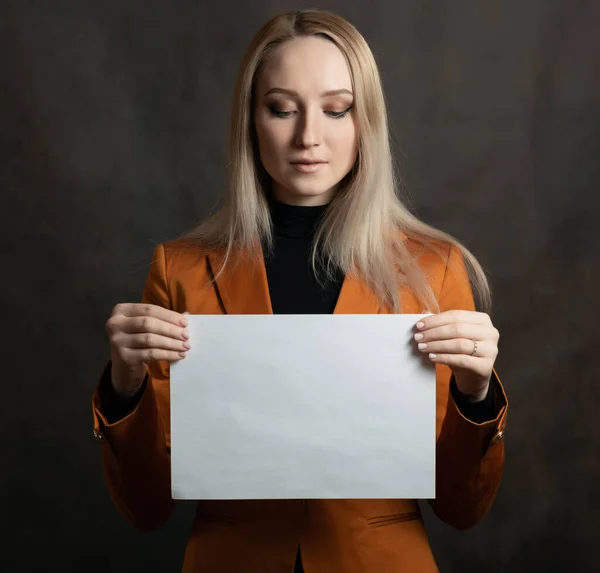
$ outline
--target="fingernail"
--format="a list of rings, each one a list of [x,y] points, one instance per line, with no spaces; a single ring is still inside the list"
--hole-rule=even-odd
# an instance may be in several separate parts
[[[433,360],[436,359],[437,359],[437,355],[432,353],[430,353],[429,356],[429,358]]]
[[[180,324],[185,327],[188,325],[188,321],[185,317],[181,319]]]
[[[183,342],[183,347],[187,349],[190,349],[191,347],[191,343],[187,341],[185,342]]]
[[[426,325],[422,322],[418,322],[416,325],[416,327],[420,329],[424,327]]]
[[[427,348],[427,344],[425,343],[419,343],[418,346],[419,350],[423,350]]]
[[[185,358],[187,354],[186,352],[180,352],[179,355],[181,358]]]
[[[188,330],[184,330],[183,332],[182,330],[182,336],[184,339],[188,339],[190,336],[189,332]]]
[[[418,333],[414,335],[414,339],[418,341],[422,339],[423,339],[424,335],[422,333]]]

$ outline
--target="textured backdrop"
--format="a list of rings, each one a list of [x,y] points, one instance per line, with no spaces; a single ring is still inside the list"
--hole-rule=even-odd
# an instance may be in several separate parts
[[[0,6],[0,177],[2,232],[3,369],[6,374],[0,404],[0,498],[2,521],[0,571],[179,572],[193,508],[181,504],[167,525],[155,533],[139,534],[120,517],[109,499],[101,473],[99,446],[93,439],[90,398],[109,353],[104,324],[116,302],[139,300],[154,245],[176,236],[212,209],[224,188],[228,110],[235,74],[245,47],[256,30],[273,13],[306,6],[278,1],[248,2],[135,1],[3,0]],[[475,253],[489,273],[495,296],[493,319],[502,333],[498,368],[510,398],[505,475],[495,504],[488,516],[470,532],[456,532],[426,513],[434,553],[443,572],[593,571],[599,561],[600,450],[599,391],[600,167],[600,3],[593,0],[417,1],[341,1],[321,3],[351,20],[369,41],[382,71],[397,155],[411,206],[421,218],[461,238]]]

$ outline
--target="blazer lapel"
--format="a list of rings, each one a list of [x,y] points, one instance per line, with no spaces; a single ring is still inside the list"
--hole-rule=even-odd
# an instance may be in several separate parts
[[[334,314],[376,314],[380,312],[381,305],[377,297],[367,285],[353,274],[348,274],[344,279],[338,299],[334,310]]]
[[[334,314],[376,314],[388,312],[379,299],[366,283],[354,274],[350,274],[345,277],[337,303],[334,310]],[[407,237],[404,233],[399,231],[399,237],[401,241],[406,241]],[[403,308],[402,313],[408,312]],[[403,295],[405,290],[409,290],[402,288]]]
[[[216,282],[217,288],[226,314],[273,314],[269,292],[265,265],[261,249],[256,255],[238,252],[231,254],[230,259],[224,272],[217,277]],[[208,253],[209,263],[214,277],[224,262],[224,251]]]

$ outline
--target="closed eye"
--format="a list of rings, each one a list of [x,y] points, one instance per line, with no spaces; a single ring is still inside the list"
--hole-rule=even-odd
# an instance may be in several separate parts
[[[334,118],[342,118],[348,115],[348,113],[352,110],[353,106],[349,106],[346,110],[339,112],[325,112],[329,115]]]
[[[284,111],[278,110],[269,106],[270,112],[277,117],[282,118],[289,118],[293,114],[297,113],[297,110]],[[349,106],[346,110],[340,112],[328,111],[323,112],[330,117],[337,119],[341,118],[346,117],[351,110],[352,110],[353,106]]]
[[[285,118],[290,117],[293,113],[297,113],[294,111],[280,111],[274,108],[269,107],[270,112],[274,115],[281,118]]]

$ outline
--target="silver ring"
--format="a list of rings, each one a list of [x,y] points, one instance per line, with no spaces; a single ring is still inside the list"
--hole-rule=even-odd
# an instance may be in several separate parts
[[[472,352],[471,355],[471,356],[475,356],[477,351],[478,346],[478,342],[475,340],[473,340],[474,347]]]

